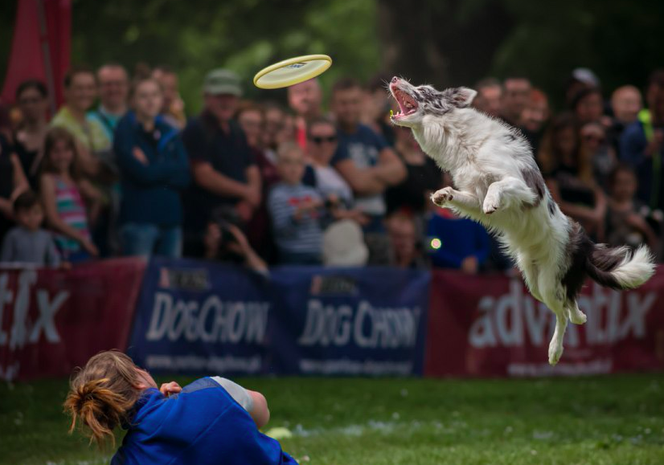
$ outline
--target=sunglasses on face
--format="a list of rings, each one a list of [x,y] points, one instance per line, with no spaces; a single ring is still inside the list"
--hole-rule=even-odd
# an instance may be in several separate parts
[[[331,136],[323,137],[317,136],[311,137],[311,139],[315,144],[319,145],[323,143],[324,142],[330,143],[334,143],[337,141],[337,137],[338,136],[335,135]]]

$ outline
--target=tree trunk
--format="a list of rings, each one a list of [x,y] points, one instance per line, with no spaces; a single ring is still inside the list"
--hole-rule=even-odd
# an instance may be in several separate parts
[[[471,86],[490,71],[494,54],[512,28],[513,20],[500,3],[488,0],[486,5],[471,12],[461,11],[463,0],[422,0],[418,3],[411,3],[400,0],[378,0],[378,27],[383,50],[383,66],[385,72],[402,76],[417,84],[428,82],[439,88],[460,85]]]

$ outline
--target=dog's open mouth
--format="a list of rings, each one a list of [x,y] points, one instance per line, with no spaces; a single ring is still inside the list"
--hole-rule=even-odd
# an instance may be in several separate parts
[[[397,114],[393,115],[393,118],[401,118],[409,115],[417,111],[418,105],[415,99],[414,99],[408,94],[393,86],[391,88],[392,93],[398,104],[400,108],[400,110]]]

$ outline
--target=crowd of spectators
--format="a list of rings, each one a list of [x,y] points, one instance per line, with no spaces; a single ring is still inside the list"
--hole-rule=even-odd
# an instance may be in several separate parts
[[[319,82],[315,79],[288,88],[288,104],[243,100],[243,81],[229,69],[209,71],[202,84],[203,110],[197,115],[186,115],[176,73],[168,67],[137,67],[133,77],[119,64],[109,63],[95,71],[84,67],[71,68],[64,81],[65,103],[51,116],[46,85],[30,80],[18,86],[12,116],[0,131],[0,262],[58,267],[113,256],[188,257],[234,263],[265,274],[272,265],[435,267],[459,269],[471,275],[485,270],[505,270],[513,266],[495,241],[480,225],[430,203],[429,195],[451,181],[420,149],[410,130],[390,125],[388,116],[393,105],[380,76],[364,84],[348,77],[336,81],[326,102]],[[661,260],[664,199],[664,71],[653,72],[645,87],[645,108],[639,88],[627,84],[608,94],[591,70],[575,69],[561,94],[565,109],[553,115],[547,95],[522,76],[512,76],[502,81],[489,77],[477,83],[474,108],[519,129],[530,144],[552,195],[565,213],[580,223],[597,242],[634,247],[646,242]]]

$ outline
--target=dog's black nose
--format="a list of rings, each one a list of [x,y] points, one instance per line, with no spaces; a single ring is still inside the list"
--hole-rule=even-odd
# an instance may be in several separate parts
[[[398,80],[399,79],[395,76],[394,76],[391,81],[392,83],[396,83]]]

